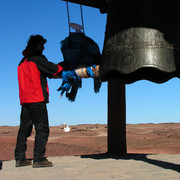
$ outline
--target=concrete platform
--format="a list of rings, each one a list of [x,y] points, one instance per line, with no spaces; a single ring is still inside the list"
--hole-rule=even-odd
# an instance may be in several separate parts
[[[112,157],[105,154],[101,154],[97,155],[70,156],[48,157],[48,160],[52,161],[54,166],[49,168],[32,168],[32,166],[21,167],[15,168],[15,160],[7,161],[3,162],[2,170],[0,170],[0,179],[5,180],[54,180],[110,180],[108,179],[129,180],[180,180],[180,154],[160,154],[156,155],[134,154],[130,154],[123,156],[118,157],[116,156]]]

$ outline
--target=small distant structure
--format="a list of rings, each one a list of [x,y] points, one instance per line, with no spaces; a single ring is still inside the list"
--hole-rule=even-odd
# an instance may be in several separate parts
[[[68,126],[64,127],[64,132],[70,132],[70,127],[67,125]]]

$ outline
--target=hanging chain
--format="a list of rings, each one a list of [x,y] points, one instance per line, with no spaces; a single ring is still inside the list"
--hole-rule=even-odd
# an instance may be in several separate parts
[[[70,34],[70,21],[69,8],[67,0],[66,2],[67,10],[68,20],[69,32]]]
[[[68,19],[69,32],[70,34],[70,21],[69,8],[68,2],[66,0],[67,11]],[[83,16],[82,5],[80,5],[81,13],[81,22],[82,20],[83,33],[85,32],[84,29],[84,25]]]
[[[81,13],[81,17],[83,30],[83,33],[85,33],[84,28],[83,16],[82,5],[80,5]]]

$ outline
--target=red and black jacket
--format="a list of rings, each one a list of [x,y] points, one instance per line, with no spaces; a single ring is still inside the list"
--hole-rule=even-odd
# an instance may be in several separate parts
[[[46,57],[43,55],[33,55],[27,57],[27,56],[23,58],[18,66],[18,75],[19,91],[20,103],[21,105],[26,104],[40,102],[44,102],[48,103],[49,101],[49,90],[47,81],[47,77],[52,78],[56,75],[60,73],[63,69],[61,66],[48,61]]]

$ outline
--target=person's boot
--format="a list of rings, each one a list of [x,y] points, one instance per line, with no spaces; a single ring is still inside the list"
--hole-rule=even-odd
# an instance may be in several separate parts
[[[2,170],[2,165],[3,165],[2,161],[0,161],[0,170]]]
[[[19,167],[32,165],[31,160],[16,160],[16,162],[15,167]]]
[[[52,162],[48,161],[45,157],[43,160],[44,161],[34,161],[32,167],[35,168],[48,167],[53,167],[53,166]]]

